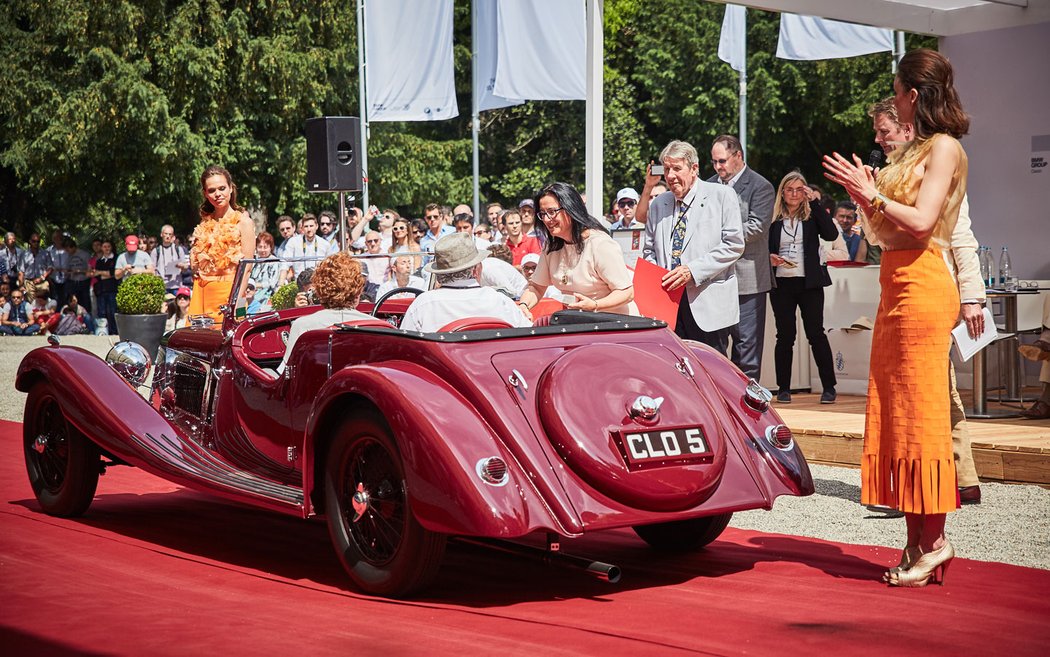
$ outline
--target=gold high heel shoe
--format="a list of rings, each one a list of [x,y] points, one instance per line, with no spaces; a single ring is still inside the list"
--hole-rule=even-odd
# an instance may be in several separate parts
[[[900,563],[896,566],[885,572],[883,576],[883,581],[889,583],[890,577],[899,573],[904,572],[910,569],[922,555],[918,545],[907,545],[903,550]]]
[[[947,569],[955,555],[954,548],[946,538],[941,548],[921,555],[908,570],[890,574],[887,583],[892,586],[913,587],[922,587],[927,585],[931,580],[935,583],[943,585]]]

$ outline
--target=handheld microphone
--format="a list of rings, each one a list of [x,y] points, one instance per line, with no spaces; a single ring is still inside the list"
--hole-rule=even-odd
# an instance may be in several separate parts
[[[884,155],[883,151],[879,149],[875,149],[870,152],[868,164],[873,170],[881,166]]]

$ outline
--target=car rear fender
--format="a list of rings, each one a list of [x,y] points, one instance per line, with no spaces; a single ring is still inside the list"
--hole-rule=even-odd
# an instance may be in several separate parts
[[[63,414],[82,433],[112,455],[128,463],[158,473],[129,442],[133,435],[145,439],[149,436],[176,435],[174,427],[127,382],[103,360],[88,351],[75,347],[59,347],[48,346],[35,349],[26,355],[20,363],[15,380],[15,389],[26,393],[39,381],[50,381],[55,387]]]
[[[562,528],[509,450],[505,449],[489,425],[461,394],[428,370],[407,361],[392,361],[379,365],[353,365],[334,374],[319,391],[306,430],[303,467],[306,496],[320,509],[327,443],[339,423],[359,412],[378,411],[391,429],[401,454],[410,501],[418,521],[429,530],[450,534],[511,537],[524,535],[540,528],[550,528],[570,534]],[[477,471],[478,461],[495,456],[507,463],[507,483],[499,486],[484,483]]]
[[[747,454],[748,467],[764,488],[770,502],[780,495],[806,496],[814,493],[814,485],[808,464],[797,442],[792,441],[792,446],[786,450],[775,447],[765,437],[766,428],[784,423],[772,406],[760,412],[749,407],[744,401],[744,391],[748,383],[748,378],[722,354],[703,344],[688,341],[688,346],[695,355],[714,386],[719,390],[729,413],[735,420],[740,430],[732,433],[749,436],[740,451],[742,457]]]

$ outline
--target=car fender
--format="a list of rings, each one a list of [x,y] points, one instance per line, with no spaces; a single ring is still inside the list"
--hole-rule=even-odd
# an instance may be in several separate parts
[[[432,372],[408,361],[392,361],[377,365],[353,365],[334,374],[319,391],[307,424],[304,448],[304,487],[310,500],[315,486],[323,490],[324,454],[326,436],[348,411],[347,403],[354,399],[365,400],[381,413],[394,435],[402,457],[410,503],[418,521],[429,530],[450,534],[511,537],[524,535],[539,528],[555,528],[567,534],[550,512],[523,470],[475,408],[459,393]],[[507,464],[508,479],[506,485],[496,486],[483,482],[475,469],[480,459],[497,455]]]
[[[808,464],[798,444],[794,440],[790,449],[782,450],[771,445],[765,438],[765,432],[768,427],[784,423],[772,406],[761,412],[756,411],[745,404],[743,394],[749,379],[724,355],[706,345],[689,341],[687,345],[698,360],[702,368],[725,401],[728,413],[734,418],[740,430],[734,433],[747,435],[746,450],[741,450],[741,457],[746,453],[750,456],[750,468],[763,487],[770,502],[780,495],[806,496],[814,493],[814,484]]]
[[[166,476],[164,470],[157,467],[129,444],[129,438],[134,436],[147,441],[150,436],[177,435],[174,427],[104,360],[81,348],[45,346],[29,352],[20,363],[15,380],[15,389],[27,393],[38,380],[52,381],[59,393],[58,398],[63,414],[82,433],[116,458],[161,476]]]

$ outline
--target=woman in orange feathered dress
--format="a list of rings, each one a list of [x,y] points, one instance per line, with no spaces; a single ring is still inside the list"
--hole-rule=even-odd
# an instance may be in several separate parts
[[[200,178],[203,200],[200,209],[201,223],[194,229],[190,254],[190,261],[194,276],[194,284],[189,311],[190,315],[210,314],[220,326],[223,319],[218,307],[228,302],[238,264],[242,258],[251,258],[254,252],[255,238],[254,224],[246,211],[237,204],[237,189],[229,172],[220,166],[213,165],[206,168]]]
[[[957,509],[957,484],[952,450],[947,370],[950,332],[959,314],[959,292],[945,259],[966,187],[967,157],[958,140],[968,131],[969,123],[953,85],[953,70],[946,57],[934,51],[921,48],[902,57],[894,83],[894,102],[901,123],[913,123],[915,140],[891,153],[891,163],[875,177],[854,154],[852,162],[837,154],[825,158],[826,177],[843,185],[862,210],[866,239],[883,247],[880,277],[881,297],[873,338],[861,475],[861,504],[890,506],[905,513],[907,542],[899,565],[886,572],[883,579],[892,586],[921,586],[941,580],[955,553],[945,534],[946,513]]]

